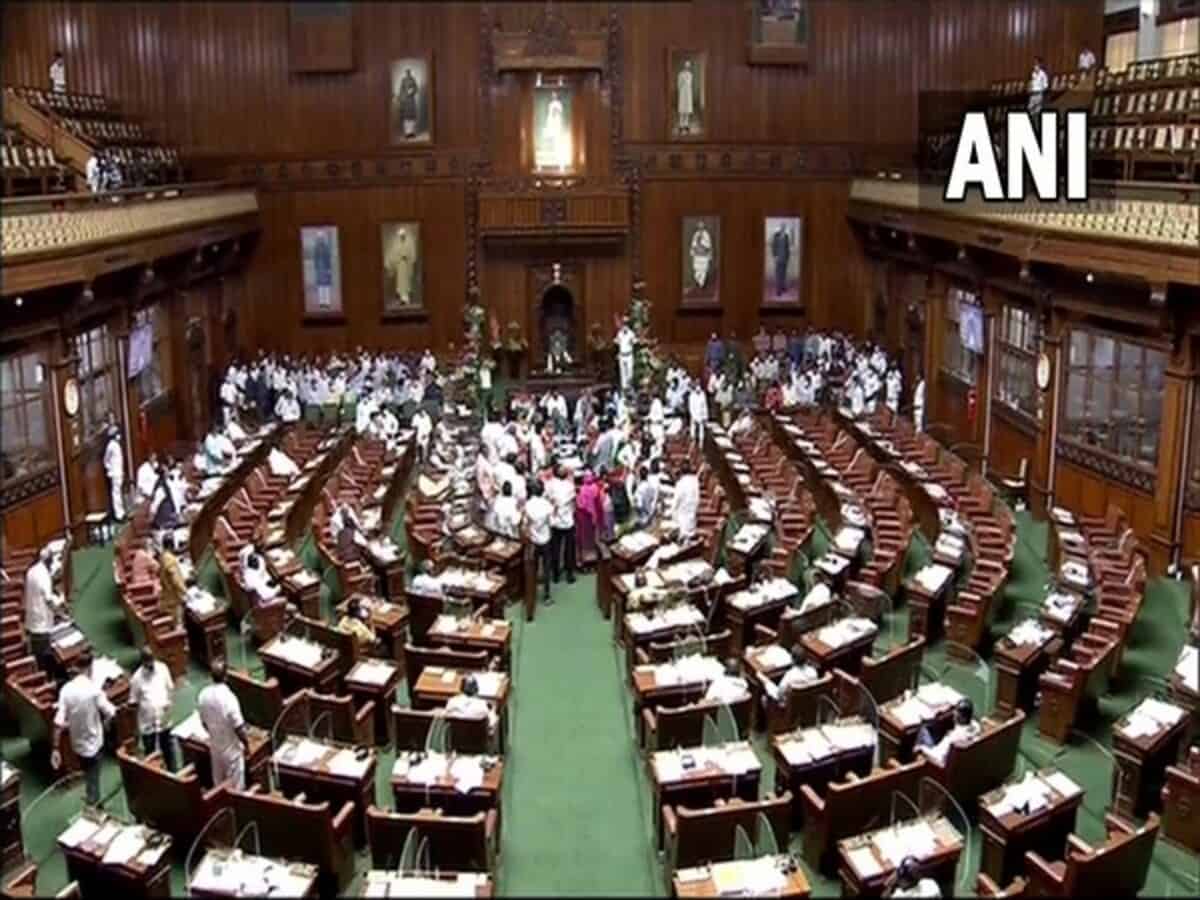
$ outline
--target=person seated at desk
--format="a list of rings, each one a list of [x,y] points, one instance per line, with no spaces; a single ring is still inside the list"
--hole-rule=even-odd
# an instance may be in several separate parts
[[[478,695],[479,690],[477,681],[473,675],[467,675],[463,680],[460,692],[449,699],[445,707],[445,714],[450,715],[455,715],[467,718],[487,718],[489,731],[495,732],[498,722],[498,715],[491,703]]]
[[[139,466],[136,473],[135,483],[138,501],[143,502],[151,500],[159,480],[162,469],[161,461],[156,453],[150,453],[147,457]]]
[[[63,596],[54,590],[55,554],[49,546],[44,546],[35,561],[26,571],[24,586],[24,598],[25,630],[29,637],[30,651],[42,668],[47,668],[51,654],[51,636],[57,618],[66,615],[66,605]]]
[[[801,644],[797,643],[791,649],[791,664],[776,684],[764,677],[763,681],[765,690],[772,700],[779,701],[786,698],[786,692],[812,683],[819,678],[819,671],[808,662],[807,654]]]
[[[199,460],[201,470],[209,474],[214,474],[224,471],[234,464],[236,460],[236,448],[228,436],[222,432],[218,426],[214,424],[203,443],[203,450]]]
[[[730,428],[730,432],[731,436],[736,436],[752,432],[755,426],[754,419],[750,409],[747,407],[742,410]]]
[[[747,680],[740,676],[740,669],[738,660],[734,658],[726,660],[724,673],[710,682],[703,698],[704,702],[724,704],[732,704],[745,698],[749,692]]]
[[[376,634],[370,623],[370,612],[360,599],[354,599],[349,605],[346,612],[337,623],[337,630],[353,635],[357,646],[360,651],[367,651],[376,643]]]
[[[300,467],[282,450],[273,447],[269,452],[267,460],[270,471],[273,476],[292,478],[300,474]]]
[[[962,744],[980,733],[980,724],[973,719],[973,703],[968,698],[964,698],[956,704],[953,725],[940,741],[934,741],[932,732],[928,724],[922,726],[916,740],[916,748],[932,761],[944,766],[951,744]]]
[[[941,898],[941,891],[936,881],[928,877],[920,877],[920,862],[914,857],[906,856],[901,861],[891,881],[885,889],[883,896],[891,898]]]
[[[267,568],[265,559],[255,544],[247,544],[239,554],[239,558],[243,584],[255,605],[264,605],[280,597],[280,586],[271,576]]]
[[[435,574],[433,562],[425,559],[410,583],[411,588],[416,592],[430,596],[443,596],[443,589],[439,576]]]

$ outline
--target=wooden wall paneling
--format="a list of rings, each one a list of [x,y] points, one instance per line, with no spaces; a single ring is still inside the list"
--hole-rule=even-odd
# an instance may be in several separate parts
[[[0,535],[5,550],[39,547],[52,538],[61,535],[65,525],[58,486],[51,490],[41,493],[18,505],[6,509],[0,519]]]
[[[996,473],[999,477],[1016,475],[1022,459],[1028,459],[1031,473],[1037,446],[1036,438],[1023,428],[1016,426],[1002,409],[999,401],[993,400],[991,443],[989,459],[989,471]]]

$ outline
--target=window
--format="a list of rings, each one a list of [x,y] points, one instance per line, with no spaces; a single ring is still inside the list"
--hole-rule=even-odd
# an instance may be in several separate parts
[[[1038,391],[1036,387],[1037,354],[1040,340],[1040,322],[1034,313],[1021,307],[1005,305],[999,321],[998,346],[998,363],[995,381],[995,397],[1005,408],[1035,419],[1038,414]]]
[[[1111,34],[1106,38],[1103,66],[1112,71],[1122,71],[1137,57],[1137,30]]]
[[[1158,443],[1161,420],[1166,354],[1143,344],[1098,332],[1076,330],[1071,332],[1068,381],[1062,429],[1064,439],[1103,451],[1152,471],[1157,465]]]
[[[46,361],[44,353],[31,351],[0,359],[0,482],[5,484],[25,478],[53,467],[55,460],[50,436],[49,417],[45,383]]]
[[[1173,57],[1191,55],[1200,52],[1200,17],[1181,19],[1157,26],[1159,53],[1159,57]]]
[[[131,334],[129,350],[131,365],[141,369],[131,380],[136,384],[140,404],[145,405],[164,394],[170,387],[169,378],[170,372],[167,333],[168,324],[161,304],[141,309],[135,313],[133,330]],[[134,346],[143,340],[145,344],[140,347]],[[137,359],[143,353],[145,359]]]
[[[112,345],[107,324],[102,324],[75,336],[75,353],[79,358],[78,379],[80,387],[80,414],[83,439],[88,441],[101,433],[115,409],[115,393],[113,375]]]
[[[981,329],[977,335],[979,342],[973,349],[963,343],[962,321],[976,315],[982,321],[977,295],[954,287],[948,292],[945,308],[945,325],[943,341],[943,368],[946,373],[971,386],[976,383],[983,348]],[[963,309],[968,306],[974,309]]]

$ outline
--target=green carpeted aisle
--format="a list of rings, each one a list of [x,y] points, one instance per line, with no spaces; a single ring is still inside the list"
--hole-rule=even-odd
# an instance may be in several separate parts
[[[513,606],[515,691],[503,803],[502,860],[498,887],[503,895],[662,895],[666,889],[651,838],[651,793],[634,741],[624,660],[611,643],[611,624],[602,619],[594,603],[595,577],[583,576],[575,586],[558,585],[555,607],[539,608],[536,622],[525,624]],[[1089,791],[1076,828],[1085,840],[1103,840],[1103,818],[1111,793],[1110,725],[1142,697],[1160,688],[1162,676],[1169,672],[1186,633],[1187,594],[1184,585],[1162,580],[1153,583],[1124,659],[1122,671],[1094,721],[1066,749],[1048,745],[1036,736],[1036,714],[1031,715],[1022,740],[1020,766],[1057,765]],[[88,549],[75,554],[77,619],[98,650],[129,667],[137,655],[117,600],[108,549]],[[1048,579],[1043,556],[1047,528],[1019,514],[1019,545],[1013,575],[992,631],[998,635],[1038,607]],[[25,809],[25,838],[30,855],[43,864],[38,886],[42,893],[55,891],[65,883],[65,870],[53,841],[78,806],[81,790],[75,788]],[[1200,877],[1196,858],[1159,840],[1145,895],[1195,896]],[[4,759],[23,770],[23,803],[27,806],[55,781],[44,753],[33,751],[13,722],[5,720],[0,738]],[[980,700],[994,693],[990,672],[982,679],[968,669],[948,667],[943,646],[927,651],[926,677],[945,677]],[[110,757],[102,772],[106,808],[122,815],[126,810],[117,767]],[[176,721],[187,715],[207,675],[193,666],[177,700]],[[907,609],[902,605],[884,626],[880,646],[900,641],[907,630]],[[972,830],[961,890],[972,890],[979,857],[978,830]],[[258,669],[257,656],[231,631],[230,650],[232,663]],[[387,779],[393,755],[380,753],[377,802],[390,806]],[[808,872],[815,897],[840,894],[837,882]],[[184,848],[176,848],[172,893],[184,894]],[[773,772],[763,736],[754,737],[764,767],[762,784],[773,784]],[[908,569],[915,569],[927,558],[928,548],[919,539],[909,553]],[[201,569],[204,582],[219,590],[212,562]],[[315,555],[304,548],[305,562],[316,566]]]
[[[521,626],[515,668],[516,704],[503,810],[504,828],[500,890],[506,895],[642,895],[661,893],[648,819],[649,794],[640,777],[622,673],[623,659],[614,652],[610,623],[603,622],[595,603],[595,576],[582,576],[574,586],[557,585],[554,606],[539,608],[535,622]]]

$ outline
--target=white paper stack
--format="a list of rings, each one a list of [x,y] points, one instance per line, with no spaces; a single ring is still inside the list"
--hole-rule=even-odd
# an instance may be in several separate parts
[[[657,780],[661,783],[668,783],[680,780],[683,774],[682,763],[680,753],[676,750],[657,752],[654,757],[654,766]]]
[[[1007,636],[1010,641],[1020,646],[1040,646],[1050,640],[1054,633],[1034,619],[1025,619],[1011,629]]]
[[[458,756],[450,766],[449,771],[451,776],[454,780],[456,789],[460,793],[467,794],[481,786],[484,780],[484,774],[480,757],[474,756]]]
[[[759,650],[757,656],[759,664],[768,669],[773,669],[791,667],[791,655],[788,650],[778,644],[771,644]]]
[[[172,735],[181,740],[192,739],[208,741],[208,735],[203,725],[198,711],[193,711],[190,715],[172,729]]]
[[[822,607],[832,602],[834,598],[830,587],[825,582],[819,582],[813,587],[805,597],[800,608],[801,613]]]
[[[480,672],[475,674],[475,678],[479,691],[479,696],[490,699],[499,699],[506,680],[505,674],[500,672]]]
[[[760,768],[760,764],[752,748],[744,743],[736,745],[728,745],[724,748],[724,752],[718,760],[718,764],[723,771],[731,775],[740,776]]]
[[[328,759],[326,765],[331,774],[340,777],[359,779],[363,777],[373,760],[373,756],[369,754],[360,759],[353,748],[343,748]]]
[[[188,609],[194,614],[202,617],[211,614],[217,607],[217,600],[212,593],[198,586],[194,585],[187,590],[185,597],[185,603]]]
[[[145,849],[146,839],[145,829],[140,826],[125,826],[116,834],[106,850],[103,859],[104,864],[117,865],[125,865],[137,856]]]
[[[946,566],[939,564],[931,564],[920,569],[912,578],[926,591],[931,594],[937,594],[953,574],[952,570]]]
[[[112,658],[105,656],[100,656],[93,660],[89,674],[91,681],[102,690],[105,683],[118,678],[125,674],[119,665]]]
[[[940,682],[932,682],[920,686],[915,695],[925,703],[933,707],[942,707],[953,706],[963,699],[963,695],[955,689]]]
[[[852,866],[862,879],[868,879],[877,875],[882,871],[877,861],[871,846],[869,844],[864,846],[851,849],[848,854]]]
[[[931,708],[918,697],[914,695],[906,698],[895,704],[891,707],[892,714],[906,727],[912,727],[920,724],[934,717],[935,711]]]
[[[1053,592],[1046,597],[1042,608],[1049,616],[1057,621],[1066,622],[1074,612],[1079,602],[1075,596],[1061,592]]]
[[[328,748],[324,745],[306,738],[293,738],[286,740],[274,754],[276,761],[285,764],[301,768],[308,768],[314,765],[326,755]]]
[[[375,685],[385,684],[395,671],[397,667],[385,661],[374,659],[369,659],[358,663],[347,673],[346,680]]]
[[[101,829],[101,824],[89,818],[80,816],[58,837],[58,842],[64,846],[72,848],[77,848],[92,838]]]
[[[1153,698],[1147,698],[1128,714],[1125,725],[1121,729],[1126,736],[1132,739],[1154,735],[1166,728],[1173,726],[1184,714],[1183,709]]]
[[[1196,646],[1188,645],[1182,649],[1174,671],[1183,681],[1185,686],[1193,692],[1200,692],[1200,651]]]
[[[838,648],[855,641],[866,635],[876,633],[878,627],[869,619],[858,617],[849,617],[817,630],[817,638],[831,648]]]

